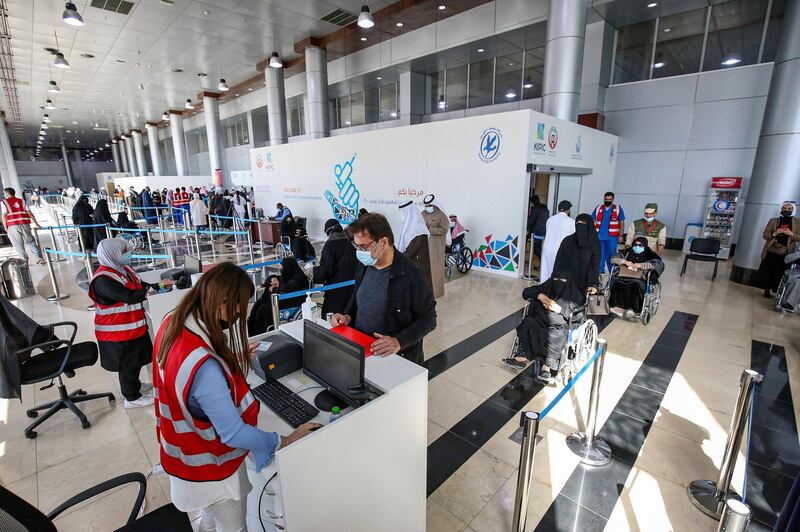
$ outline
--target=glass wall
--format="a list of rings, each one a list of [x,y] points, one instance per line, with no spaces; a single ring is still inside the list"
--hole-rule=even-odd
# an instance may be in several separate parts
[[[467,88],[468,66],[465,65],[445,70],[445,99],[437,104],[437,112],[460,110],[467,108]]]
[[[241,114],[221,120],[223,143],[223,147],[228,148],[237,146],[250,145],[250,138],[246,112]]]
[[[612,83],[623,83],[733,67],[773,61],[782,25],[785,0],[773,0],[769,11],[770,2],[766,0],[733,0],[715,4],[708,7],[648,20],[627,26],[617,28],[615,57]],[[765,33],[764,26],[769,21]]]
[[[470,64],[469,69],[468,107],[472,108],[487,105],[493,104],[494,67],[495,59],[491,59]]]
[[[361,90],[329,99],[330,123],[331,129],[343,128],[397,119],[399,115],[399,108],[398,95],[399,89],[397,81]]]
[[[305,121],[303,96],[300,95],[287,100],[287,119],[288,137],[304,135],[305,133]]]
[[[206,130],[206,126],[202,126],[185,132],[187,154],[193,154],[207,152],[208,150],[208,143]]]
[[[496,58],[496,64],[495,83],[494,92],[494,103],[518,101],[521,99],[523,58],[523,51],[513,54]]]
[[[528,99],[539,98],[542,94],[543,86],[545,46],[535,48],[526,50],[524,60],[524,73],[522,99]]]

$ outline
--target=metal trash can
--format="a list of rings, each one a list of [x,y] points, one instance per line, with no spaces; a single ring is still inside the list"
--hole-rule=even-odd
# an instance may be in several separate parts
[[[1,266],[4,291],[6,295],[9,299],[18,299],[30,296],[36,293],[32,280],[28,263],[24,260],[17,258],[11,258],[4,261]]]

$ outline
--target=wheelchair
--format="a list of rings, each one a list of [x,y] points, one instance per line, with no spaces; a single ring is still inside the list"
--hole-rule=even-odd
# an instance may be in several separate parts
[[[562,349],[558,368],[550,368],[556,371],[555,384],[560,385],[565,385],[595,353],[598,334],[598,329],[596,323],[586,315],[587,303],[573,310],[568,319],[567,324],[568,329],[566,342]],[[520,338],[516,336],[512,345],[508,358],[512,359],[518,355]],[[534,374],[538,376],[540,363],[537,358],[534,362]],[[524,307],[523,318],[527,317],[531,302]]]
[[[652,275],[656,272],[650,270],[642,271],[645,282],[645,290],[642,305],[642,310],[638,313],[633,313],[633,317],[641,321],[643,325],[647,325],[657,313],[661,297],[661,283],[657,276]],[[613,282],[619,271],[619,267],[614,265],[608,277],[604,290],[607,301],[610,301]]]
[[[800,267],[800,252],[796,252],[786,257],[786,262],[791,265],[788,270],[783,274],[773,302],[773,309],[779,312],[796,313],[800,312],[800,311],[797,307],[792,310],[784,306],[784,299],[787,287],[788,280],[792,277],[796,277],[797,268]]]
[[[451,276],[454,268],[460,273],[465,274],[471,270],[473,263],[473,250],[464,244],[464,235],[459,235],[452,244],[446,248],[445,255],[445,270],[448,280]]]

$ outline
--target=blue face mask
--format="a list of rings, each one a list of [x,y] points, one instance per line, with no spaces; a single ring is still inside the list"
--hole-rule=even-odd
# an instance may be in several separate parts
[[[640,254],[644,252],[645,250],[646,249],[642,246],[633,246],[632,249],[635,254]]]
[[[649,216],[645,215],[644,218],[647,222],[651,222],[656,218],[653,216]]]
[[[431,206],[427,206],[429,207],[425,207],[425,211],[432,214],[434,212],[434,208]]]
[[[356,257],[363,265],[367,267],[372,266],[376,263],[376,259],[371,256],[371,252],[369,251],[356,250]]]

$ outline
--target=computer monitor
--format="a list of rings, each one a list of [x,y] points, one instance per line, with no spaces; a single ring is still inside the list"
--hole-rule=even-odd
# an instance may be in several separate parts
[[[358,402],[354,396],[364,389],[364,377],[365,359],[363,347],[309,320],[304,320],[304,329],[303,372],[327,388],[315,397],[315,405],[322,410],[330,411],[335,406],[351,406],[356,407]]]
[[[184,255],[184,272],[187,277],[191,277],[191,275],[196,274],[202,273],[202,262],[199,258],[186,254],[188,255]]]

